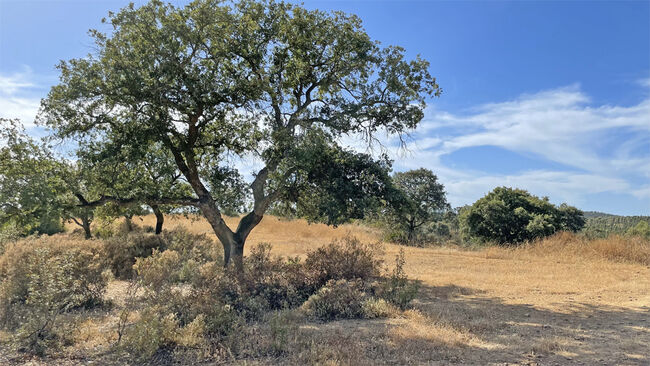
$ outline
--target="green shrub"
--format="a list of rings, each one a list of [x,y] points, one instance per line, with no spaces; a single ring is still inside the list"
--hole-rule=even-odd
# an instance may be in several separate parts
[[[142,362],[146,361],[152,358],[157,351],[165,346],[172,347],[178,330],[178,323],[174,315],[162,313],[162,309],[153,307],[144,309],[141,313],[139,319],[126,335],[123,346],[137,361]]]
[[[639,221],[636,226],[632,227],[628,229],[627,234],[633,236],[638,236],[646,239],[650,239],[650,224],[647,223],[649,222],[643,221]]]
[[[125,235],[114,236],[105,241],[105,246],[106,260],[109,266],[116,278],[125,279],[129,279],[133,277],[133,266],[137,258],[151,256],[154,249],[164,250],[165,244],[161,237],[154,235],[136,232]]]
[[[265,242],[252,248],[250,255],[245,258],[245,271],[242,283],[247,296],[257,298],[264,303],[266,309],[273,310],[296,307],[302,304],[317,288],[312,277],[305,270],[304,264],[300,262],[299,258],[287,259],[279,257],[273,258],[270,252],[272,247]]]
[[[89,308],[100,304],[107,284],[107,279],[102,273],[101,248],[86,241],[67,241],[61,237],[52,237],[31,238],[8,245],[5,252],[0,258],[0,319],[3,328],[14,332],[14,343],[18,348],[37,353],[44,353],[47,348],[54,348],[63,338],[65,325],[56,320],[60,314],[79,308]]]
[[[378,284],[374,286],[375,290],[374,291],[375,295],[385,300],[403,310],[407,308],[411,302],[417,295],[419,288],[419,282],[409,280],[404,271],[405,259],[405,255],[403,250],[401,250],[396,258],[396,264],[390,276],[384,279]]]
[[[209,238],[203,234],[193,234],[184,229],[178,229],[167,231],[160,235],[138,232],[134,232],[124,235],[114,236],[105,241],[106,259],[115,276],[121,279],[130,279],[134,276],[133,267],[137,258],[145,258],[151,256],[154,250],[162,252],[168,249],[175,251],[179,256],[179,260],[186,267],[183,273],[178,274],[178,279],[187,280],[191,272],[197,268],[191,269],[208,261],[221,261],[223,251]]]
[[[570,206],[563,204],[558,207],[549,202],[546,197],[540,199],[524,190],[501,187],[497,187],[470,207],[461,211],[460,218],[463,230],[472,237],[485,241],[492,241],[502,244],[516,244],[548,236],[558,231],[568,231],[577,232],[584,226],[585,222],[582,211]]]
[[[396,313],[396,308],[392,304],[381,298],[376,298],[372,297],[365,300],[362,304],[362,310],[364,318],[371,319],[388,317]]]
[[[352,280],[356,279],[367,280],[380,275],[383,262],[382,258],[383,251],[381,246],[361,243],[358,239],[351,237],[346,237],[340,241],[336,241],[308,253],[305,263],[305,268],[314,281],[318,288],[330,280],[338,280],[343,279]]]

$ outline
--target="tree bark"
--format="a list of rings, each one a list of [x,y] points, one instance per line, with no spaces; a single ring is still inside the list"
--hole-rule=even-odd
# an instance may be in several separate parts
[[[131,219],[132,216],[126,215],[124,215],[126,228],[127,228],[127,232],[129,232],[133,231],[133,227]]]
[[[164,216],[162,212],[157,204],[152,204],[151,207],[155,215],[156,219],[155,234],[158,235],[162,232],[163,225],[164,221]]]
[[[91,225],[91,221],[88,215],[84,215],[81,217],[82,221],[82,227],[84,231],[85,235],[85,239],[89,239],[92,237],[90,223]]]

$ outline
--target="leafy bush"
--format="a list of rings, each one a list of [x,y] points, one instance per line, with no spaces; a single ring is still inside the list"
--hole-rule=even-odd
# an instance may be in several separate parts
[[[362,310],[364,317],[368,319],[381,318],[388,317],[397,312],[395,306],[385,300],[386,299],[372,297],[365,300],[362,305]]]
[[[297,258],[272,257],[269,244],[261,244],[253,248],[250,254],[244,258],[244,273],[237,273],[229,268],[224,268],[222,262],[215,259],[215,246],[183,231],[167,237],[163,236],[165,250],[153,250],[151,256],[137,259],[133,269],[137,275],[135,280],[143,290],[142,300],[146,309],[132,327],[125,327],[125,348],[146,358],[155,357],[157,353],[171,348],[176,352],[189,352],[196,342],[203,342],[200,347],[228,347],[228,352],[235,352],[245,324],[265,319],[271,311],[296,308],[304,304],[309,313],[322,320],[349,318],[375,318],[393,313],[396,309],[390,299],[412,298],[399,292],[408,287],[402,269],[397,272],[395,285],[384,284],[380,276],[382,272],[381,247],[363,244],[352,238],[346,238],[309,253],[303,263]],[[275,324],[270,329],[275,342],[264,349],[273,354],[281,352],[286,342],[286,328]],[[374,291],[369,284],[377,281],[377,294],[386,294],[386,298],[373,297]]]
[[[396,258],[396,264],[390,276],[382,281],[379,286],[375,286],[375,295],[385,300],[403,310],[407,308],[411,302],[417,295],[419,288],[419,282],[409,280],[404,271],[405,259],[405,255],[403,250],[401,250]]]
[[[128,279],[133,277],[133,266],[137,258],[151,256],[154,249],[164,250],[165,244],[161,237],[154,235],[135,232],[126,235],[114,236],[105,241],[105,246],[106,260],[115,277],[122,279]]]
[[[43,237],[24,240],[8,245],[5,252],[0,258],[0,320],[4,328],[15,332],[14,341],[19,348],[42,354],[48,347],[55,347],[61,339],[65,325],[57,323],[57,317],[62,313],[78,308],[88,308],[100,304],[107,284],[107,278],[102,274],[103,268],[100,261],[101,247],[86,242],[66,241],[61,237]]]
[[[628,229],[627,234],[633,236],[638,236],[646,239],[650,239],[650,224],[647,223],[649,222],[643,221],[639,221],[635,226]]]
[[[184,229],[176,229],[165,232],[161,235],[157,235],[139,232],[132,232],[128,234],[112,237],[105,242],[106,259],[115,276],[121,279],[128,279],[133,277],[133,266],[138,258],[143,258],[151,256],[154,250],[162,251],[169,249],[178,253],[180,262],[186,267],[183,273],[179,274],[179,278],[187,278],[192,269],[188,267],[195,267],[204,262],[221,260],[221,251],[210,238],[203,234],[193,234]]]
[[[158,307],[145,308],[141,313],[140,318],[134,325],[132,329],[126,336],[123,346],[126,350],[132,354],[137,361],[144,362],[151,359],[160,350],[166,348],[172,349],[178,347],[195,348],[201,346],[205,343],[205,322],[203,316],[198,316],[191,322],[183,326],[180,325],[174,313],[165,313],[164,310]]]
[[[310,297],[303,305],[304,309],[310,314],[321,320],[331,320],[349,318],[360,318],[364,317],[364,304],[368,297],[361,280],[349,280],[342,279],[338,280],[330,280],[315,294]]]
[[[383,263],[382,256],[383,250],[380,246],[362,243],[357,239],[353,237],[347,237],[340,241],[336,241],[308,253],[305,263],[305,267],[309,275],[313,277],[318,288],[330,280],[338,280],[343,279],[352,280],[356,279],[367,280],[380,275]]]
[[[542,199],[532,195],[524,190],[502,187],[498,187],[484,197],[475,202],[471,207],[462,211],[461,220],[463,226],[469,235],[487,241],[494,241],[500,244],[516,244],[527,241],[548,236],[558,231],[571,231],[575,232],[581,229],[585,223],[582,211],[565,204],[558,207],[550,203],[546,197]]]

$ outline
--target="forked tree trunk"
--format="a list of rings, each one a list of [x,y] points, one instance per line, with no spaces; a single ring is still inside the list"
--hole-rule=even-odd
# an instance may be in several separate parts
[[[213,229],[217,237],[222,244],[224,251],[224,266],[228,267],[231,263],[239,274],[243,271],[243,257],[246,240],[248,236],[255,226],[257,226],[263,217],[263,215],[254,213],[254,211],[243,217],[240,221],[236,231],[234,232],[226,225],[218,210],[214,204],[205,204],[200,206],[202,212]]]
[[[241,274],[243,270],[243,255],[246,239],[254,227],[259,223],[272,200],[271,196],[266,196],[264,190],[269,171],[266,167],[259,172],[251,185],[254,201],[254,210],[242,218],[236,231],[232,231],[226,224],[221,215],[219,208],[208,190],[200,179],[196,162],[192,149],[197,139],[198,133],[197,123],[200,112],[190,117],[187,140],[182,149],[179,148],[170,141],[167,136],[163,136],[163,140],[170,149],[179,169],[192,187],[198,198],[198,204],[194,205],[199,208],[222,244],[224,251],[224,266],[228,266],[232,261],[237,273]]]
[[[153,211],[156,218],[155,234],[158,235],[162,232],[163,225],[164,221],[164,216],[158,205],[154,204],[151,207]]]

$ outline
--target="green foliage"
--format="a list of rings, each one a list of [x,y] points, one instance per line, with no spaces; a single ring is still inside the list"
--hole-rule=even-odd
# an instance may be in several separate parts
[[[144,309],[140,315],[140,318],[124,339],[123,348],[133,355],[136,361],[141,362],[145,362],[151,360],[157,352],[165,348],[181,347],[192,348],[196,348],[205,344],[205,322],[203,316],[198,316],[191,322],[183,326],[181,326],[173,313],[169,313],[165,314],[163,309],[159,307],[149,307]]]
[[[376,296],[385,300],[403,310],[406,309],[417,295],[419,288],[419,282],[409,280],[404,270],[405,262],[405,255],[403,249],[401,249],[396,259],[395,267],[389,277],[383,280],[383,282],[376,287],[375,294]]]
[[[331,225],[338,225],[353,219],[361,219],[371,212],[393,193],[389,173],[392,165],[386,156],[376,161],[369,155],[343,149],[332,142],[332,137],[323,131],[311,131],[298,139],[292,150],[292,156],[278,167],[278,174],[289,175],[291,178],[290,182],[280,181],[280,184],[286,185],[278,199],[276,207],[284,216],[301,217],[313,222],[324,222]]]
[[[116,278],[125,279],[130,279],[133,275],[133,270],[132,268],[135,263],[137,258],[147,257],[152,255],[154,249],[159,249],[164,246],[164,242],[159,236],[134,232],[129,234],[111,237],[105,241],[106,262]]]
[[[101,251],[99,247],[75,242],[66,242],[56,238],[32,238],[10,244],[0,258],[0,320],[3,328],[14,332],[14,343],[19,349],[42,354],[48,349],[55,349],[64,340],[66,325],[59,322],[58,318],[60,314],[82,307],[87,308],[100,304],[107,284],[107,279],[104,275],[100,259]]]
[[[0,148],[0,228],[7,226],[12,226],[20,231],[21,235],[36,233],[51,234],[63,231],[62,220],[62,208],[64,201],[65,182],[61,179],[60,170],[60,164],[53,156],[48,146],[38,142],[27,136],[19,122],[15,120],[0,119],[0,141],[4,142]]]
[[[644,237],[642,238],[650,239],[650,224],[646,221],[639,221],[635,226],[630,228],[627,232],[628,235],[637,236]]]
[[[343,279],[352,280],[356,279],[367,280],[380,276],[383,263],[382,257],[383,249],[379,245],[365,244],[353,237],[347,237],[340,241],[336,241],[312,251],[308,252],[305,262],[305,267],[317,286],[322,286],[327,282],[331,280],[341,280]]]
[[[120,172],[135,172],[134,178],[142,177],[140,163],[156,156],[169,163],[175,177],[182,175],[193,191],[181,197],[169,192],[129,191],[117,200],[148,201],[194,206],[204,214],[227,250],[241,263],[241,250],[248,235],[274,201],[288,200],[308,218],[334,224],[362,216],[373,202],[371,195],[384,195],[388,163],[342,148],[340,136],[362,134],[370,143],[378,131],[399,135],[416,127],[422,119],[426,97],[440,95],[441,89],[428,71],[429,63],[418,57],[408,60],[402,47],[382,47],[365,32],[358,17],[338,12],[328,13],[282,2],[264,1],[221,2],[214,0],[198,0],[180,8],[154,0],[140,7],[131,5],[109,15],[110,33],[91,31],[98,52],[83,58],[60,63],[60,84],[53,87],[43,103],[40,120],[63,138],[76,138],[87,152],[103,152],[101,161],[121,161]],[[261,165],[243,201],[240,196],[244,187],[234,169],[234,159],[256,157]],[[244,217],[235,232],[221,223],[221,213],[243,210],[250,203],[254,210]]]
[[[10,222],[0,227],[0,256],[4,253],[5,248],[9,243],[17,241],[21,236],[22,232],[21,231],[14,222]]]
[[[388,204],[382,219],[388,231],[387,239],[396,242],[411,244],[419,244],[433,239],[436,235],[429,235],[428,227],[432,226],[437,221],[441,221],[450,207],[446,200],[446,196],[443,185],[439,183],[437,177],[430,170],[422,168],[405,172],[395,173],[392,178],[396,191],[388,199]]]
[[[461,212],[461,223],[468,234],[481,240],[494,241],[500,244],[515,244],[534,239],[548,236],[558,231],[579,231],[584,225],[584,219],[582,211],[565,204],[558,207],[550,203],[547,198],[541,199],[531,195],[526,190],[498,187],[476,202],[471,207]]]
[[[133,277],[133,266],[138,258],[145,258],[151,256],[155,250],[162,252],[168,249],[177,252],[186,267],[185,272],[191,272],[189,268],[208,261],[217,261],[223,253],[215,246],[213,241],[204,234],[193,234],[182,228],[178,228],[173,230],[164,232],[162,236],[149,233],[133,232],[111,237],[104,242],[105,260],[115,276],[121,279],[129,279]],[[181,278],[185,278],[189,275],[180,273]]]
[[[634,227],[638,225],[644,225],[640,222],[647,222],[650,226],[650,216],[620,216],[594,213],[590,213],[587,217],[585,226],[581,231],[590,238],[604,238],[613,234],[620,235],[631,233]]]

